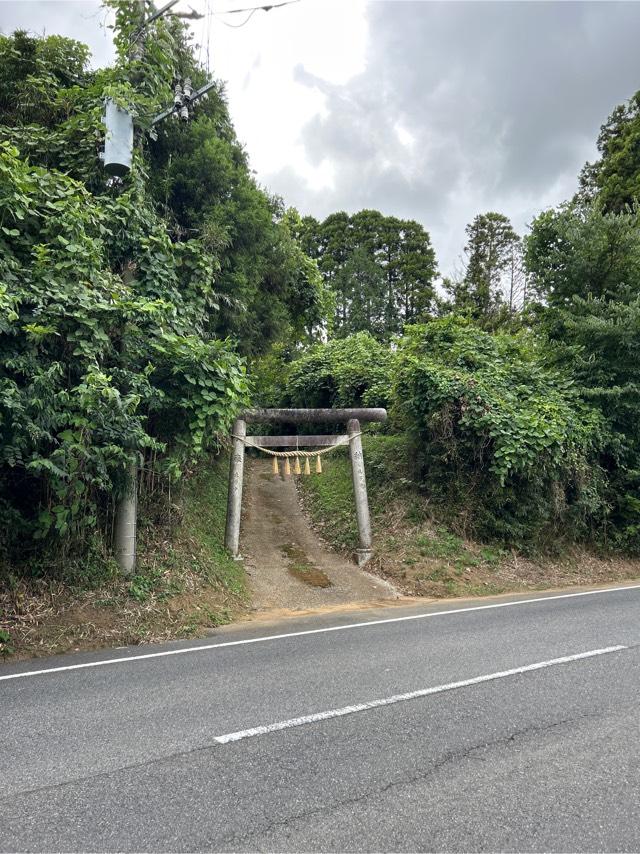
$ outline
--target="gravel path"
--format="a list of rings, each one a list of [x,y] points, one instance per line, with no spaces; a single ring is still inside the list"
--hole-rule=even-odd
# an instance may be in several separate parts
[[[276,609],[301,610],[321,608],[354,603],[373,603],[398,599],[398,593],[386,582],[361,570],[324,545],[309,525],[300,505],[293,478],[286,480],[272,474],[270,461],[247,458],[245,476],[245,506],[242,521],[240,545],[248,575],[253,598],[253,609],[260,611]],[[310,581],[324,578],[327,587],[314,586]]]

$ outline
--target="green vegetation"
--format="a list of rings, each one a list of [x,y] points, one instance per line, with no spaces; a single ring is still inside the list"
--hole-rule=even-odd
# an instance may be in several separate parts
[[[352,552],[357,547],[358,539],[357,526],[354,511],[354,501],[351,474],[347,453],[340,448],[323,458],[323,474],[302,479],[300,483],[303,491],[305,505],[309,510],[317,528],[332,546]]]
[[[16,573],[9,576],[0,592],[0,655],[43,655],[74,649],[85,649],[104,644],[125,644],[199,635],[216,626],[228,623],[244,610],[248,602],[243,567],[229,556],[222,547],[226,508],[228,456],[224,454],[216,459],[203,461],[196,476],[188,478],[177,503],[160,483],[148,492],[140,509],[139,530],[139,558],[134,577],[123,579],[111,561],[96,561],[92,571],[69,576],[68,572],[58,577],[42,572],[37,578]]]
[[[617,106],[601,128],[597,143],[600,158],[593,163],[585,165],[580,177],[582,194],[588,199],[596,199],[603,209],[617,213],[623,213],[628,205],[638,201],[640,197],[640,90],[627,103]]]
[[[343,339],[336,339],[324,344],[315,345],[296,360],[287,376],[286,388],[283,392],[283,397],[292,407],[324,407],[385,406],[389,401],[392,355],[389,348],[379,343],[368,332],[361,332]]]
[[[228,456],[224,453],[210,465],[200,470],[197,474],[190,478],[181,498],[184,515],[183,523],[185,536],[202,545],[203,565],[196,564],[194,568],[202,573],[207,581],[243,600],[247,594],[244,571],[242,565],[233,559],[223,546],[226,516],[228,481]]]
[[[614,112],[599,137],[600,161],[584,168],[581,195],[555,209],[540,213],[523,239],[515,233],[507,217],[495,212],[477,215],[467,228],[466,269],[457,281],[443,281],[449,299],[435,299],[422,323],[406,323],[387,349],[373,339],[385,341],[373,322],[356,335],[317,346],[281,367],[279,374],[280,400],[302,405],[344,405],[349,397],[355,403],[389,406],[391,418],[386,430],[404,437],[411,457],[413,488],[429,502],[431,512],[459,534],[530,554],[563,553],[578,544],[604,552],[640,554],[640,301],[640,200],[637,196],[640,156],[637,144],[639,94]],[[339,213],[325,221],[324,250],[331,259],[330,280],[335,282],[348,269],[343,237],[353,220]],[[330,503],[329,487],[318,486],[312,501]],[[383,257],[374,255],[381,278],[392,273]],[[339,512],[348,504],[342,483],[338,478]],[[376,219],[368,212],[359,221],[372,223],[372,239],[377,232]]]
[[[498,543],[484,544],[463,535],[461,528],[465,520],[453,516],[449,525],[442,523],[443,514],[418,487],[407,466],[412,457],[406,437],[376,434],[363,437],[375,547],[374,559],[367,568],[386,578],[407,595],[445,597],[496,595],[509,591],[527,591],[582,584],[599,584],[637,578],[640,568],[637,561],[609,555],[596,556],[582,548],[566,546],[560,555],[537,554],[530,557]],[[324,474],[300,479],[299,485],[305,506],[315,526],[328,543],[350,557],[358,544],[350,465],[346,453],[338,452],[325,457]]]
[[[134,453],[153,478],[142,477],[142,499],[148,482],[161,480],[174,490],[196,460],[216,450],[239,408],[249,402],[250,387],[242,354],[260,353],[277,339],[293,346],[308,340],[321,317],[325,299],[323,279],[294,236],[300,219],[257,186],[231,124],[221,84],[195,109],[190,123],[167,122],[152,132],[149,119],[173,100],[173,81],[190,76],[196,86],[205,81],[180,19],[161,17],[149,26],[143,52],[131,50],[137,39],[139,4],[110,0],[116,15],[114,36],[119,58],[113,68],[89,71],[87,47],[63,37],[0,36],[0,482],[0,587],[11,573],[74,579],[89,564],[99,576],[110,573],[109,555],[115,508],[127,485],[127,462]],[[133,113],[136,130],[133,169],[122,179],[107,176],[95,142],[104,138],[103,103],[107,96]],[[141,598],[149,585],[140,581],[136,588]]]
[[[602,419],[602,436],[598,453],[592,465],[602,471],[605,512],[597,532],[598,539],[613,548],[632,553],[640,552],[640,434],[638,430],[640,411],[640,210],[638,204],[619,214],[604,211],[600,199],[589,204],[575,203],[544,214],[534,221],[531,234],[527,240],[527,261],[532,283],[540,301],[531,307],[534,327],[546,350],[545,359],[570,376],[579,395]]]
[[[358,538],[355,514],[351,471],[347,450],[340,448],[323,458],[323,474],[300,479],[307,508],[317,526],[333,546],[351,552],[358,546]],[[364,435],[362,439],[365,457],[371,514],[374,519],[380,519],[400,497],[407,501],[409,510],[423,519],[422,503],[414,492],[410,476],[407,438],[402,435]]]
[[[521,264],[522,241],[512,227],[508,218],[502,214],[490,212],[476,216],[466,229],[467,239],[465,250],[468,259],[465,274],[459,281],[446,280],[445,289],[451,297],[451,303],[445,303],[446,308],[458,314],[468,316],[485,326],[495,326],[507,318],[505,311],[513,312],[519,298],[519,275]],[[501,289],[505,273],[507,277],[506,293]]]
[[[409,449],[405,438],[401,436],[372,435],[363,437],[363,448],[367,465],[369,495],[376,550],[373,568],[412,594],[445,596],[478,595],[500,592],[506,588],[486,579],[503,559],[505,552],[500,549],[480,546],[466,541],[441,524],[435,526],[430,505],[417,491],[408,471],[407,462]],[[300,484],[305,505],[316,527],[332,546],[347,553],[352,553],[358,545],[350,463],[346,452],[335,453],[328,459],[322,475],[301,479]]]
[[[600,159],[584,168],[577,197],[536,217],[527,235],[517,235],[507,217],[495,210],[473,216],[466,232],[466,270],[437,286],[437,262],[428,232],[419,223],[372,210],[333,213],[322,222],[291,209],[257,185],[231,122],[221,82],[191,110],[191,120],[151,126],[151,118],[172,102],[175,83],[189,77],[196,88],[207,80],[180,18],[159,16],[140,39],[139,3],[107,0],[115,15],[116,62],[112,68],[90,70],[86,46],[63,37],[0,36],[0,598],[11,625],[0,625],[0,650],[27,644],[20,628],[31,601],[53,616],[89,606],[87,639],[99,636],[100,612],[124,615],[116,636],[139,639],[191,631],[226,620],[243,601],[243,574],[222,548],[225,475],[210,463],[238,411],[249,403],[306,407],[387,406],[391,419],[364,437],[370,490],[377,531],[396,573],[409,572],[416,592],[492,589],[506,554],[568,553],[576,547],[628,555],[640,553],[640,149],[638,143],[640,93],[612,113],[598,140]],[[350,476],[344,451],[326,459],[327,476],[310,479],[305,498],[334,543],[349,549],[355,545]],[[123,581],[111,556],[114,522],[133,455],[140,462],[141,558],[133,577]],[[105,98],[134,115],[134,166],[124,178],[108,177],[99,156]],[[303,575],[313,568],[293,561]]]
[[[601,441],[602,421],[597,412],[584,404],[567,374],[546,366],[538,351],[537,342],[525,333],[514,335],[502,331],[491,335],[454,316],[409,329],[400,346],[396,369],[395,406],[417,448],[421,484],[446,518],[457,517],[457,527],[483,539],[498,539],[520,548],[558,541],[568,529],[576,537],[598,521],[604,511],[601,472],[592,465]]]
[[[567,366],[552,363],[550,345],[528,331],[484,331],[470,319],[451,315],[407,328],[392,351],[374,352],[382,346],[363,334],[314,348],[288,368],[287,400],[322,405],[346,405],[348,395],[354,403],[387,404],[390,412],[388,457],[394,462],[389,469],[375,447],[366,462],[385,493],[387,481],[403,481],[429,500],[433,512],[460,534],[533,552],[564,547],[571,542],[597,539],[605,533],[609,508],[606,474],[600,460],[606,443],[607,424],[602,412],[578,389]],[[350,501],[341,482],[331,484],[341,498],[346,512]]]
[[[351,216],[343,212],[333,213],[321,223],[308,215],[302,219],[299,234],[303,246],[312,259],[316,259],[327,288],[332,294],[333,311],[328,314],[327,325],[334,335],[342,337],[365,330],[380,340],[388,341],[392,335],[401,331],[405,323],[415,322],[428,316],[435,303],[436,260],[429,235],[418,222],[383,215],[376,210],[363,210]]]
[[[182,592],[187,588],[178,578],[185,570],[191,580],[194,576],[203,584],[215,587],[241,600],[246,594],[243,566],[232,559],[223,546],[226,515],[228,458],[225,453],[205,465],[187,479],[179,494],[179,507],[175,507],[163,491],[149,497],[141,512],[143,553],[138,563],[138,573],[129,582],[129,595],[144,602],[150,594],[164,596]],[[183,549],[188,543],[188,558]]]

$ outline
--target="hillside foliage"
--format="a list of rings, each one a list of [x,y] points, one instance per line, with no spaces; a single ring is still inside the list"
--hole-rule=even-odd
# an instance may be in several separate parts
[[[9,566],[27,562],[32,572],[108,547],[115,504],[123,489],[126,462],[134,452],[160,478],[175,482],[197,457],[215,448],[239,407],[249,402],[249,384],[242,355],[263,351],[274,340],[307,341],[322,318],[323,279],[294,236],[295,216],[256,185],[232,127],[221,85],[194,109],[190,123],[167,122],[152,133],[149,120],[173,99],[173,82],[190,74],[197,85],[204,80],[179,19],[161,19],[153,23],[143,51],[132,51],[138,26],[134,4],[114,0],[117,61],[113,68],[89,71],[87,47],[56,35],[38,39],[21,32],[1,37],[0,64],[0,363],[0,559]],[[98,155],[104,132],[102,117],[106,96],[134,114],[136,131],[133,169],[125,179],[109,178]]]
[[[23,32],[0,37],[0,565],[7,572],[48,572],[55,566],[109,552],[114,508],[124,488],[126,463],[135,454],[148,478],[173,485],[207,453],[216,450],[238,411],[249,403],[303,407],[386,406],[390,412],[388,448],[410,449],[411,465],[399,465],[438,512],[461,530],[530,550],[575,540],[635,552],[640,551],[640,246],[638,95],[614,111],[599,135],[600,159],[584,168],[577,197],[538,216],[522,239],[504,214],[493,211],[472,217],[466,233],[465,269],[456,281],[438,282],[437,259],[425,226],[381,211],[334,212],[322,221],[291,208],[256,183],[231,121],[222,82],[192,109],[189,122],[168,120],[153,128],[152,119],[172,101],[175,82],[190,77],[195,88],[207,81],[180,19],[160,16],[141,40],[137,4],[111,0],[117,60],[112,68],[90,70],[87,46],[59,36],[35,37]],[[123,180],[107,176],[100,158],[105,98],[132,112],[135,125],[133,169]]]
[[[581,195],[591,200],[597,198],[603,209],[616,213],[621,213],[640,198],[640,90],[629,101],[616,107],[601,128],[597,143],[599,158],[592,163],[587,163],[581,173],[580,178]]]
[[[521,547],[542,542],[551,535],[559,539],[567,529],[575,535],[586,533],[604,515],[603,480],[594,458],[601,442],[602,420],[598,412],[583,402],[568,373],[547,367],[536,342],[530,335],[501,332],[491,335],[454,316],[409,328],[400,346],[396,370],[395,399],[399,415],[414,441],[422,486],[452,521],[462,514],[465,530],[483,538],[497,538]]]

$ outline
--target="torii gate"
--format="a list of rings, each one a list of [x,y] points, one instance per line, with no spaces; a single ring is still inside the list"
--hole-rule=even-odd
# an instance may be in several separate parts
[[[249,439],[251,445],[264,448],[297,448],[299,443],[305,447],[326,447],[342,444],[348,439],[359,536],[359,547],[356,551],[358,566],[364,566],[372,556],[372,539],[360,426],[360,422],[385,422],[388,413],[382,408],[357,408],[353,409],[255,409],[245,410],[235,422],[232,429],[233,447],[231,456],[225,541],[225,546],[236,559],[239,555],[239,544],[245,447]],[[247,423],[346,423],[347,433],[342,435],[281,436],[247,435]]]

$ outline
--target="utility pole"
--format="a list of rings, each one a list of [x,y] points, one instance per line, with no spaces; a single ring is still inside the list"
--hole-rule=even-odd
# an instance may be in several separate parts
[[[126,464],[124,488],[117,505],[114,532],[114,550],[117,563],[122,573],[128,576],[134,572],[136,561],[136,541],[139,453],[133,450]],[[122,178],[131,170],[133,156],[134,130],[132,114],[119,108],[113,101],[108,100],[105,106],[105,141],[104,164],[105,172]],[[207,96],[208,91],[216,85],[212,80],[194,92],[190,79],[175,83],[173,104],[155,117],[152,122],[152,127],[175,113],[185,122],[190,118],[189,108],[197,100]],[[178,0],[170,0],[158,10],[154,10],[151,16],[146,19],[146,0],[134,0],[139,14],[140,24],[132,40],[129,56],[129,61],[144,59],[145,37],[147,26],[175,6]],[[135,261],[130,258],[123,273],[124,283],[130,283],[134,277]],[[121,358],[126,360],[127,338],[125,325],[121,343]],[[140,75],[136,74],[131,81],[135,85],[140,83]]]
[[[114,531],[114,546],[115,558],[123,575],[132,575],[135,569],[137,553],[138,457],[138,451],[132,451],[125,466],[124,487],[117,506]],[[105,139],[105,167],[111,174],[124,175],[130,170],[133,156],[133,117],[110,102],[106,105],[105,123],[108,129]],[[140,27],[131,45],[129,60],[142,59],[144,52],[145,0],[137,0],[140,22]],[[123,273],[123,279],[127,284],[133,280],[133,264],[130,260]],[[127,347],[126,320],[121,341],[121,359],[126,360]],[[108,149],[108,140],[111,135],[112,149]],[[108,122],[110,116],[114,124],[110,128]]]

